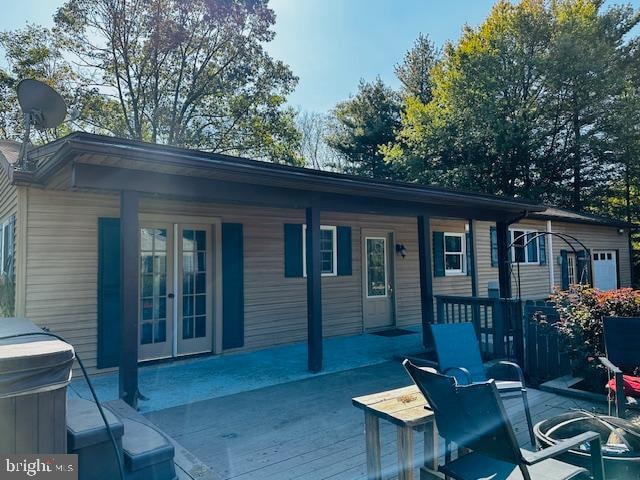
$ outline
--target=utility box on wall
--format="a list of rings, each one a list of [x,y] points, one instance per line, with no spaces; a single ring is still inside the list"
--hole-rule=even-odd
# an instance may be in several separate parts
[[[43,331],[26,318],[0,318],[0,433],[0,453],[6,454],[15,453],[21,454],[38,453],[66,453],[66,389],[71,377],[71,371],[75,355],[73,347],[67,343],[48,336],[42,335]],[[26,336],[14,337],[21,334],[34,334]]]

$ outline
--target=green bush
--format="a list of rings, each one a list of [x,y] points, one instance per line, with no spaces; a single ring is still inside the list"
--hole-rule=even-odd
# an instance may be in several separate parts
[[[640,291],[627,288],[611,291],[603,292],[585,285],[571,285],[568,290],[555,292],[551,298],[559,315],[560,319],[555,325],[559,332],[561,341],[569,356],[573,374],[584,378],[589,390],[596,391],[602,391],[607,380],[607,372],[597,359],[605,353],[603,333],[603,316],[640,316]]]

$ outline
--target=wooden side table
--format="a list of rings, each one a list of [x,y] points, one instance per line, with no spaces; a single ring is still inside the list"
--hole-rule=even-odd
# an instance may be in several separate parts
[[[432,411],[425,409],[426,403],[425,399],[416,386],[411,386],[372,394],[352,399],[352,405],[364,411],[365,419],[365,434],[367,469],[367,476],[369,480],[382,480],[379,423],[380,419],[388,421],[397,426],[398,480],[413,480],[413,430],[424,432],[424,465],[420,471],[420,480],[440,479],[444,477],[437,473],[438,463],[438,436]]]

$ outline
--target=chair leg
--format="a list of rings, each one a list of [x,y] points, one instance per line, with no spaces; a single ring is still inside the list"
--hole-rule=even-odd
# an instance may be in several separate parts
[[[625,417],[626,397],[624,392],[624,388],[623,373],[619,371],[615,373],[615,391],[616,413],[616,417],[624,419]]]
[[[523,401],[526,419],[530,437],[532,447],[537,448],[535,436],[533,430],[533,425],[528,400],[526,387],[521,390]]]

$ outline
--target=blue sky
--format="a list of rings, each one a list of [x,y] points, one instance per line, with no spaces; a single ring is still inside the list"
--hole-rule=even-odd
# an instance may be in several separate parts
[[[438,46],[449,40],[456,40],[465,24],[477,25],[485,18],[494,2],[488,0],[271,0],[271,5],[276,13],[276,39],[267,47],[273,56],[289,64],[300,80],[296,90],[288,100],[291,105],[302,110],[325,112],[357,90],[358,81],[362,78],[369,80],[378,75],[390,85],[397,86],[398,82],[394,74],[394,65],[398,63],[420,32],[428,34]],[[0,18],[0,30],[14,29],[28,22],[51,24],[51,16],[63,0],[5,0]],[[631,5],[640,9],[640,0],[630,0]]]

